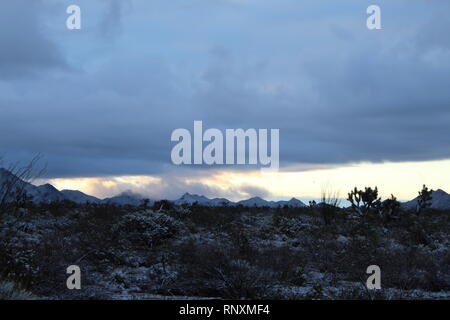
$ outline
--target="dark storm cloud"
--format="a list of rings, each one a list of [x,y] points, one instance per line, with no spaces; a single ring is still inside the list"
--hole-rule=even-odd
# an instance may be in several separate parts
[[[125,13],[131,11],[131,2],[128,0],[107,0],[103,2],[105,2],[106,8],[100,23],[100,35],[110,38],[117,36],[122,30],[123,17]]]
[[[16,78],[40,72],[46,69],[65,67],[66,63],[62,54],[56,45],[45,33],[45,27],[42,21],[42,14],[46,7],[43,2],[39,0],[34,1],[20,0],[15,1],[3,1],[0,7],[0,79]]]
[[[333,3],[335,10],[320,11],[320,2],[301,2],[284,0],[279,3],[248,1],[217,2],[214,6],[202,0],[188,7],[180,3],[134,1],[127,12],[114,1],[108,6],[90,8],[91,2],[84,2],[82,9],[88,21],[80,36],[59,32],[52,36],[33,27],[41,24],[39,8],[33,5],[26,10],[10,5],[0,14],[11,22],[24,15],[31,19],[12,27],[12,36],[2,28],[0,41],[10,44],[0,52],[0,79],[14,76],[15,81],[0,81],[0,143],[2,153],[13,159],[25,159],[42,152],[48,162],[48,175],[52,177],[157,174],[173,169],[170,159],[172,130],[183,127],[192,130],[193,120],[203,120],[204,128],[280,128],[280,159],[283,167],[304,164],[337,164],[359,161],[396,161],[450,158],[449,124],[450,120],[450,50],[446,30],[450,30],[450,22],[442,12],[442,5],[427,2],[428,13],[422,14],[425,1],[412,3],[407,17],[400,6],[410,2],[383,2],[383,31],[368,31],[365,26],[365,3],[348,1],[345,7]],[[41,72],[37,79],[27,76],[31,71],[63,65],[70,60],[70,70],[58,69],[53,73]],[[103,25],[105,34],[121,30],[120,37],[97,39]],[[89,12],[99,12],[98,24],[93,23]],[[19,33],[31,33],[31,37],[21,37]],[[253,189],[252,195],[265,192]],[[203,194],[214,194],[203,188]]]

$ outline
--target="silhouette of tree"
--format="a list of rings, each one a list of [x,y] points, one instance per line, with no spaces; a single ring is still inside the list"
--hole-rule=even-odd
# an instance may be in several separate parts
[[[429,190],[424,183],[422,190],[418,192],[419,196],[416,207],[416,213],[419,214],[424,210],[427,208],[431,206],[432,195],[433,191],[432,189]]]
[[[348,199],[347,200],[351,202],[352,208],[354,211],[360,215],[365,215],[371,210],[379,208],[382,199],[378,197],[378,190],[376,186],[373,190],[371,187],[365,187],[365,191],[359,190],[355,187],[348,195]]]

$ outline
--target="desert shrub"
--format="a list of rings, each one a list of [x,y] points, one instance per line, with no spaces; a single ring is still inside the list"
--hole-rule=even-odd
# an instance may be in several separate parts
[[[430,251],[430,249],[424,246],[413,246],[408,248],[393,250],[386,250],[380,260],[383,261],[382,269],[384,273],[383,278],[386,286],[398,288],[404,290],[421,289],[429,291],[441,291],[450,289],[450,280],[448,262],[448,251],[437,254]]]
[[[273,280],[273,273],[267,270],[260,269],[251,262],[243,259],[233,259],[226,250],[210,247],[197,247],[188,260],[183,262],[185,267],[180,276],[183,282],[183,288],[185,288],[185,294],[214,297],[221,297],[231,299],[247,299],[264,298]],[[208,260],[208,264],[203,262]]]
[[[87,211],[89,220],[93,220],[99,223],[107,224],[112,223],[116,221],[122,216],[130,212],[125,209],[124,207],[111,204],[97,204],[93,203],[95,204],[90,204],[86,206]],[[135,210],[131,210],[132,212]]]
[[[181,224],[171,217],[162,213],[155,213],[152,211],[145,211],[143,212],[131,213],[124,216],[122,218],[113,228],[113,232],[117,233],[122,243],[125,242],[130,243],[137,246],[152,247],[160,244],[164,241],[172,238],[180,232],[182,228]]]
[[[17,227],[18,223],[9,221],[1,224],[0,235],[0,256],[1,260],[0,269],[0,275],[21,283],[25,285],[31,284],[35,276],[38,271],[38,267],[32,262],[36,253],[36,249],[39,242],[39,236],[30,234],[35,230],[32,228],[27,232]]]
[[[22,289],[16,284],[12,282],[3,280],[0,280],[0,300],[27,300],[34,299],[37,298],[30,293]]]
[[[392,297],[391,292],[419,291],[426,292],[450,291],[450,256],[449,251],[450,213],[429,209],[421,215],[400,211],[395,219],[386,219],[378,214],[352,215],[350,209],[339,209],[327,225],[317,208],[262,208],[181,206],[154,211],[145,209],[141,206],[87,205],[62,202],[22,208],[13,215],[5,215],[0,224],[0,276],[19,284],[25,289],[40,297],[61,298],[101,298],[122,290],[156,294],[232,298],[281,298],[285,297],[317,299],[388,299]],[[370,295],[360,287],[367,278],[366,267],[373,264],[381,266],[383,292]],[[77,264],[82,268],[83,290],[71,293],[65,286],[67,265]]]
[[[186,216],[186,220],[187,219],[196,225],[207,228],[222,229],[231,223],[237,220],[241,215],[241,213],[237,213],[225,207],[209,207],[193,204],[190,208],[191,213]]]
[[[306,268],[306,257],[305,252],[292,249],[290,246],[286,245],[278,248],[269,247],[259,251],[257,257],[254,262],[258,267],[264,270],[271,270],[273,273],[273,277],[280,283],[299,285],[303,285],[306,279],[305,278],[304,272]]]
[[[383,290],[369,290],[366,288],[364,283],[360,283],[358,286],[354,286],[341,288],[330,294],[328,298],[335,300],[385,300],[398,299],[402,297],[398,294],[393,294]]]
[[[155,201],[152,207],[153,210],[156,211],[162,210],[167,211],[169,212],[174,210],[175,209],[175,205],[171,202],[167,200],[165,200]]]
[[[274,214],[273,217],[272,222],[273,224],[276,228],[277,232],[281,233],[289,237],[294,237],[298,235],[301,231],[303,229],[304,229],[302,225],[302,221],[296,218],[288,218],[282,215]]]
[[[217,288],[223,297],[233,299],[250,299],[263,298],[270,284],[272,275],[269,271],[261,270],[248,261],[244,260],[231,260],[225,264],[211,268],[208,268],[207,273],[211,279],[215,281]]]

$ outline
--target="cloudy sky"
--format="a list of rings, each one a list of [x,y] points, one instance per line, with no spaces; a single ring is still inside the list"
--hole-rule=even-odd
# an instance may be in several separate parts
[[[352,187],[379,186],[384,197],[393,193],[401,199],[413,198],[423,183],[450,191],[450,17],[450,2],[418,0],[376,1],[381,8],[382,30],[368,30],[366,9],[374,1],[222,0],[17,0],[0,2],[0,153],[7,162],[26,161],[39,152],[47,164],[45,180],[60,188],[78,189],[103,198],[129,189],[153,198],[176,198],[185,192],[228,197],[234,200],[257,196],[275,199],[296,196],[302,198],[317,197],[323,184],[331,185],[343,195]],[[189,167],[172,165],[170,156],[172,131],[177,128],[193,129],[193,120],[202,120],[205,128],[280,128],[280,172],[268,174],[247,167]],[[81,30],[68,30],[66,9],[71,3],[81,6]]]

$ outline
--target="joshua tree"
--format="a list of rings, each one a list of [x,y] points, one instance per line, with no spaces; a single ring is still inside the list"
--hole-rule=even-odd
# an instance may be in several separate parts
[[[391,198],[387,199],[382,203],[381,208],[381,213],[386,217],[391,217],[397,214],[400,208],[400,203],[391,193]]]
[[[416,213],[418,214],[427,208],[431,206],[432,195],[433,191],[432,189],[429,190],[424,184],[423,187],[421,191],[419,191],[419,196],[417,202],[416,209]]]
[[[382,199],[378,197],[378,191],[377,186],[373,189],[367,186],[364,191],[359,190],[355,187],[348,195],[348,199],[347,200],[351,202],[352,208],[354,211],[360,215],[366,215],[370,210],[374,209],[379,208],[381,202],[379,201]]]

